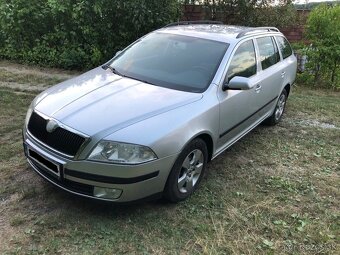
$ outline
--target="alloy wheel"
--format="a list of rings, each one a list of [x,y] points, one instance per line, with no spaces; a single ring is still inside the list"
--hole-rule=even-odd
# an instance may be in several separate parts
[[[183,162],[178,178],[178,190],[182,193],[190,193],[194,188],[198,181],[202,171],[204,164],[204,156],[202,151],[198,149],[195,149],[187,155],[187,156]]]
[[[286,102],[286,98],[285,94],[281,94],[277,104],[276,106],[275,113],[275,120],[278,121],[281,117],[284,111],[285,106]]]

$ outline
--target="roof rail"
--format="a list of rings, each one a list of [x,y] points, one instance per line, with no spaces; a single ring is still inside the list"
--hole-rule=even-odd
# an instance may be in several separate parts
[[[169,25],[164,26],[164,28],[168,27],[184,25],[201,24],[214,24],[219,25],[223,24],[223,23],[219,21],[203,20],[198,20],[196,21],[180,21],[168,24]]]
[[[236,38],[240,38],[248,34],[248,33],[252,33],[262,31],[268,31],[268,32],[272,31],[276,32],[280,32],[278,28],[274,27],[253,27],[255,28],[251,28],[243,31],[239,33],[236,37]]]

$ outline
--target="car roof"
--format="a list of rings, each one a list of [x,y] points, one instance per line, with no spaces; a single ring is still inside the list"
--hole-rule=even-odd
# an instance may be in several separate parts
[[[198,24],[180,25],[172,24],[156,31],[158,32],[174,34],[190,36],[218,41],[230,43],[239,41],[245,37],[261,34],[265,34],[272,33],[281,34],[277,28],[271,27],[255,27],[235,26],[219,24]]]

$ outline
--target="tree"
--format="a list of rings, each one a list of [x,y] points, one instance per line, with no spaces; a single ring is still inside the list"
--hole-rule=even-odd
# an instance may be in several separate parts
[[[314,84],[320,82],[321,78],[328,79],[334,87],[340,88],[340,14],[340,5],[329,6],[327,5],[321,5],[312,10],[307,21],[306,30],[306,37],[309,41],[311,45],[307,51],[308,62],[307,66],[314,75]]]

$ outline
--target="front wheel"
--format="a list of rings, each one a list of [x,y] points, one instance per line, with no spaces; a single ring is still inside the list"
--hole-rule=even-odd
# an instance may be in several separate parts
[[[274,111],[272,115],[265,120],[264,123],[271,126],[275,125],[280,122],[281,119],[285,109],[287,98],[287,91],[284,89],[280,95],[278,100]]]
[[[197,138],[188,144],[180,154],[175,163],[172,169],[168,178],[166,186],[164,191],[164,195],[166,199],[172,202],[178,202],[184,200],[190,196],[194,192],[201,180],[207,163],[208,156],[208,152],[207,147],[205,143],[202,139]]]

